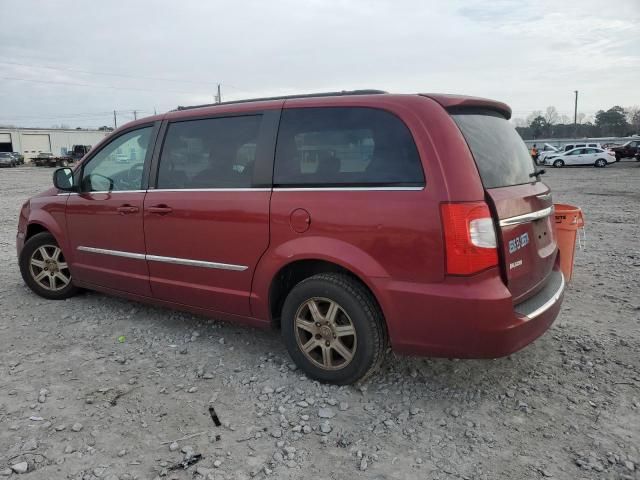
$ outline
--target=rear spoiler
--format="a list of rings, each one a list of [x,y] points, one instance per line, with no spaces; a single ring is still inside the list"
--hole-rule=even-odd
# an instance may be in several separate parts
[[[475,97],[456,95],[420,93],[419,95],[432,99],[437,102],[443,107],[448,110],[452,110],[472,108],[488,110],[494,111],[504,116],[507,120],[511,118],[512,111],[510,107],[504,103],[479,97]]]

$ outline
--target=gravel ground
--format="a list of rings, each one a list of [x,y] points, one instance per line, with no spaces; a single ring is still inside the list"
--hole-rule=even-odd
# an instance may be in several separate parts
[[[23,469],[25,478],[114,479],[219,479],[270,478],[513,479],[551,477],[565,479],[640,479],[640,255],[639,244],[640,164],[626,161],[606,168],[550,169],[544,179],[554,190],[554,201],[582,206],[587,220],[587,248],[577,253],[575,274],[560,315],[553,328],[533,344],[508,358],[481,361],[407,358],[389,354],[381,371],[362,386],[337,388],[312,382],[293,367],[277,332],[252,330],[88,292],[61,303],[36,298],[23,284],[17,266],[14,243],[18,209],[29,196],[49,186],[52,170],[29,167],[0,170],[1,209],[0,214],[0,393],[0,477],[19,478]],[[185,471],[179,465],[186,457],[195,460]]]

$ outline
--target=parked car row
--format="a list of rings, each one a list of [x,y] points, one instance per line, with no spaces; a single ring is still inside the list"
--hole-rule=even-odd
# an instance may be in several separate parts
[[[616,162],[626,158],[636,158],[640,162],[640,140],[631,140],[620,146],[610,145],[602,145],[596,142],[588,143],[573,143],[558,147],[545,143],[541,149],[537,150],[537,155],[534,159],[538,165],[552,165],[556,167],[561,167],[567,165],[592,165],[598,167],[604,167],[610,163]]]
[[[0,167],[14,167],[19,165],[24,164],[24,156],[17,152],[0,152]]]

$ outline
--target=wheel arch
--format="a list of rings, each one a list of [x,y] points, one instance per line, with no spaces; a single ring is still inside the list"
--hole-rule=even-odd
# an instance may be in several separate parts
[[[252,292],[252,312],[255,317],[264,319],[272,325],[278,326],[280,313],[284,300],[295,284],[315,274],[331,272],[343,273],[352,277],[364,286],[371,294],[384,316],[385,312],[384,302],[380,294],[368,279],[372,277],[389,277],[388,273],[377,261],[355,246],[339,240],[315,237],[293,240],[266,254],[256,268]]]

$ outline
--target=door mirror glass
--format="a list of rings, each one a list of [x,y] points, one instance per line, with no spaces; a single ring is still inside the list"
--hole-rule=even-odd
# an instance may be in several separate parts
[[[66,191],[70,191],[74,190],[74,185],[73,172],[71,168],[59,168],[54,171],[53,178],[53,182],[54,186],[60,190]]]
[[[85,175],[84,179],[85,185],[90,186],[89,192],[90,191],[110,192],[114,190],[114,183],[113,179],[103,175],[95,173]]]

